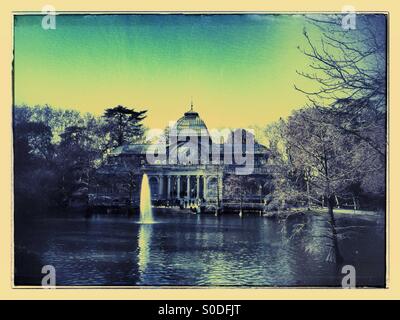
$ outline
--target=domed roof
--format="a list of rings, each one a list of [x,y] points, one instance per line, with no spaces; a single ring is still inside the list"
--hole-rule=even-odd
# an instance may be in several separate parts
[[[192,130],[196,132],[198,134],[208,134],[208,131],[206,126],[203,120],[202,120],[197,112],[193,111],[193,104],[191,104],[191,108],[189,112],[184,113],[184,116],[177,120],[176,125],[175,125],[178,133],[183,130]]]

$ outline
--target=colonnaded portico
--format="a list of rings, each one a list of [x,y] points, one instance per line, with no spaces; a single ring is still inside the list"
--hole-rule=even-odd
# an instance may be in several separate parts
[[[218,188],[222,186],[222,176],[213,174],[179,172],[177,173],[168,173],[164,174],[152,173],[148,173],[148,174],[153,200],[177,200],[185,202],[198,202],[198,203],[211,200],[217,197]]]

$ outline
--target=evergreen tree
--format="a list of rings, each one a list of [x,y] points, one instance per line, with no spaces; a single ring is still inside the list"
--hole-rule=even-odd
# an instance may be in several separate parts
[[[106,121],[105,131],[108,135],[110,147],[118,147],[130,143],[140,142],[143,140],[144,130],[142,122],[146,117],[147,110],[140,111],[136,111],[133,109],[129,109],[123,106],[119,105],[113,108],[109,108],[105,110],[104,117]]]

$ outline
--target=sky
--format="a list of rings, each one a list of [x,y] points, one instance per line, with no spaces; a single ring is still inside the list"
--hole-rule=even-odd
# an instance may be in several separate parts
[[[148,109],[145,125],[150,128],[163,128],[171,121],[175,121],[189,109],[193,99],[194,108],[210,128],[263,126],[290,114],[292,110],[306,105],[306,96],[294,89],[294,84],[307,89],[312,85],[295,72],[307,70],[309,61],[296,47],[305,46],[303,32],[305,24],[304,17],[297,15],[193,15],[150,14],[146,15],[56,15],[56,30],[42,28],[42,16],[35,15],[17,16],[15,21],[14,44],[14,86],[15,103],[32,105],[47,104],[57,107],[75,109],[100,115],[107,108],[120,105],[141,110]]]

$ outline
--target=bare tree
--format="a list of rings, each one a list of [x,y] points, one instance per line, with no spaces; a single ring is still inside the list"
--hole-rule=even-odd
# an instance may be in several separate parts
[[[334,113],[335,117],[321,118],[325,123],[330,119],[332,124],[339,128],[343,133],[355,135],[358,139],[363,141],[371,147],[373,152],[377,153],[383,166],[386,155],[386,138],[385,134],[387,98],[386,37],[386,16],[381,14],[356,14],[356,29],[345,30],[342,26],[343,15],[313,15],[308,17],[310,33],[306,28],[303,32],[307,44],[305,48],[298,47],[309,59],[310,63],[307,70],[298,71],[298,73],[315,84],[318,89],[312,90],[306,90],[295,85],[296,89],[307,95],[311,105],[324,115],[328,112]]]
[[[333,210],[336,205],[336,196],[346,193],[349,186],[357,181],[358,177],[358,169],[361,165],[362,158],[358,157],[355,140],[355,136],[343,134],[341,130],[332,125],[321,121],[326,115],[322,116],[316,108],[307,108],[295,112],[290,116],[284,129],[284,134],[286,141],[288,153],[290,151],[290,164],[294,170],[301,172],[307,172],[307,180],[310,189],[303,191],[305,196],[310,197],[310,190],[315,197],[322,194],[327,201],[329,221],[331,231],[332,247],[334,251],[330,259],[340,262],[342,258],[339,250],[336,224]]]

